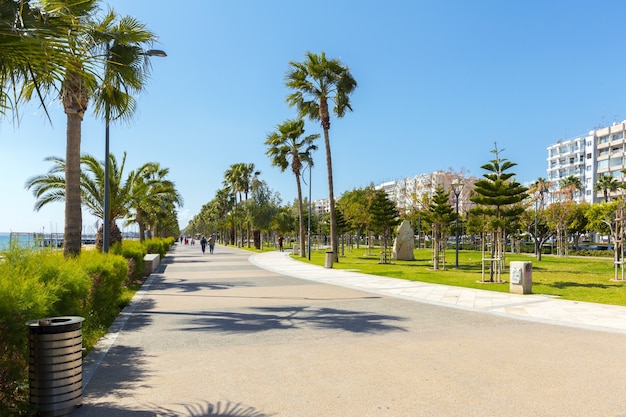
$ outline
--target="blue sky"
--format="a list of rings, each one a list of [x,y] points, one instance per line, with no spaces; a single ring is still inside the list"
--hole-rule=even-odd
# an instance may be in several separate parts
[[[152,58],[153,74],[131,123],[111,126],[111,150],[119,159],[127,151],[127,171],[153,160],[170,169],[170,176],[186,201],[178,216],[182,228],[222,186],[224,170],[236,162],[254,163],[269,186],[288,203],[296,197],[294,176],[271,166],[263,142],[276,125],[297,115],[285,102],[284,76],[290,61],[303,61],[305,51],[324,52],[348,65],[359,86],[351,98],[354,111],[341,119],[332,118],[330,135],[336,196],[357,187],[450,168],[477,176],[484,174],[480,167],[493,157],[494,141],[503,151],[502,156],[518,164],[513,170],[521,183],[546,176],[546,147],[561,139],[582,135],[599,126],[626,119],[626,38],[620,18],[626,13],[626,1],[559,1],[531,0],[517,3],[497,0],[392,1],[388,2],[323,0],[314,2],[267,0],[226,1],[194,0],[176,3],[153,0],[118,0],[101,3],[143,22],[160,37],[155,47],[167,51],[168,58]],[[6,198],[0,206],[0,231],[63,231],[63,203],[55,204],[34,213],[34,196],[23,186],[27,178],[47,172],[50,166],[42,160],[48,156],[65,156],[65,116],[57,100],[49,104],[52,114],[52,126],[35,104],[22,108],[19,126],[5,119],[0,122],[0,189]],[[82,151],[104,158],[104,125],[89,112],[83,123]],[[324,147],[320,140],[313,171],[313,200],[327,197]],[[88,232],[96,223],[85,211],[82,222]],[[307,134],[322,133],[318,123],[307,122]]]

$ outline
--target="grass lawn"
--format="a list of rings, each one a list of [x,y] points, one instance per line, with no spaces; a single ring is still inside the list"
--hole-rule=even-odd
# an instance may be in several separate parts
[[[626,282],[611,281],[616,276],[612,259],[569,257],[543,256],[542,261],[537,261],[533,255],[522,255],[506,254],[506,269],[502,271],[502,279],[506,283],[481,283],[481,253],[472,251],[459,251],[459,270],[455,269],[455,250],[447,250],[445,270],[433,271],[431,262],[432,252],[428,250],[415,250],[415,261],[394,261],[390,264],[379,264],[379,248],[373,248],[369,256],[367,248],[345,248],[345,256],[340,256],[338,263],[333,264],[334,269],[347,269],[363,273],[417,281],[503,292],[509,292],[509,272],[508,267],[511,261],[532,261],[532,293],[537,294],[545,294],[571,300],[626,306]],[[321,251],[312,251],[310,263],[317,265],[324,266],[326,250]],[[294,259],[309,262],[307,258],[295,256]]]

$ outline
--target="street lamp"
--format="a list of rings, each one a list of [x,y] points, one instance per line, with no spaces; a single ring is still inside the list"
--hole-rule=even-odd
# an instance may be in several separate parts
[[[455,268],[458,269],[459,267],[458,259],[459,243],[459,197],[463,188],[464,184],[462,183],[455,183],[451,185],[453,192],[455,196],[456,208],[456,216],[455,235],[456,239],[455,262]]]
[[[105,103],[105,174],[104,183],[103,226],[103,252],[108,254],[110,242],[110,175],[109,170],[110,160],[109,142],[110,108],[109,103]],[[151,49],[142,53],[142,55],[149,56],[165,57],[168,55],[162,50]],[[110,48],[109,49],[109,53],[107,53],[107,57],[109,56]]]

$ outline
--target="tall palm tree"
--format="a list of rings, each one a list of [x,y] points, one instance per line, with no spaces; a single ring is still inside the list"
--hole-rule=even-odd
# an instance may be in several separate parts
[[[253,177],[260,175],[260,171],[255,170],[255,165],[252,163],[234,163],[225,171],[223,184],[229,188],[235,199],[235,211],[237,211],[236,217],[239,217],[240,222],[241,240],[243,246],[243,219],[239,215],[241,214],[240,209],[244,202],[247,201],[251,183]],[[248,229],[248,246],[250,244],[249,231]],[[239,201],[237,203],[237,196],[239,197]],[[236,229],[235,231],[235,241],[236,239]],[[248,223],[248,228],[249,230],[249,221]]]
[[[336,59],[327,60],[324,51],[319,55],[307,51],[304,62],[290,62],[290,68],[286,76],[286,86],[295,91],[287,96],[287,102],[291,107],[296,106],[301,118],[307,117],[311,120],[320,121],[324,134],[328,178],[330,213],[330,223],[331,245],[336,261],[338,261],[338,238],[333,185],[332,162],[329,134],[330,122],[329,100],[334,103],[332,111],[336,117],[342,118],[348,110],[352,111],[349,96],[356,89],[357,83],[346,66]]]
[[[242,164],[241,173],[241,182],[245,199],[246,207],[248,207],[247,202],[251,187],[254,182],[261,173],[261,172],[255,169],[254,163],[250,163],[246,164]],[[250,226],[250,220],[248,215],[246,220],[247,232],[247,245],[249,249],[251,245]]]
[[[242,195],[244,186],[243,183],[243,175],[242,171],[245,164],[241,163],[232,164],[225,172],[224,175],[223,185],[228,189],[234,201],[233,226],[233,243],[237,246],[237,219],[239,216],[239,210],[242,200]],[[239,196],[239,202],[237,199]]]
[[[570,175],[562,180],[560,184],[560,190],[565,194],[568,201],[572,201],[574,198],[574,192],[582,190],[582,184],[580,178]]]
[[[291,164],[291,170],[296,179],[299,216],[299,224],[300,256],[305,257],[305,244],[304,221],[301,181],[301,175],[303,168],[303,163],[308,164],[310,170],[313,165],[313,160],[310,153],[318,149],[314,142],[321,135],[317,134],[309,135],[300,139],[304,132],[304,120],[295,120],[291,119],[284,122],[276,127],[276,131],[268,135],[265,143],[269,148],[266,153],[271,158],[273,166],[278,166],[283,173]]]
[[[82,122],[91,97],[95,99],[95,113],[107,122],[130,117],[137,106],[133,97],[143,90],[149,69],[144,49],[155,41],[156,36],[136,20],[130,17],[119,17],[111,10],[101,18],[96,17],[98,0],[41,0],[42,4],[47,5],[47,15],[53,18],[63,16],[73,23],[65,28],[64,39],[67,46],[64,50],[66,59],[64,63],[65,72],[59,93],[67,119],[66,171],[64,256],[80,255],[82,223],[80,179],[80,155]]]
[[[603,192],[604,202],[609,202],[610,197],[610,193],[616,191],[619,187],[619,183],[617,179],[610,175],[605,174],[598,179],[594,188],[594,191],[599,191]]]

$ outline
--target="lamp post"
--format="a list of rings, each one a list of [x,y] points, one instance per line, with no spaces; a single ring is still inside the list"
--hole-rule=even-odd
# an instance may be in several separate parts
[[[103,214],[103,252],[108,254],[110,243],[110,175],[109,170],[110,160],[109,142],[110,108],[109,104],[105,102],[105,166]],[[162,50],[151,49],[142,53],[142,55],[149,56],[165,57],[168,55]],[[107,60],[109,59],[110,49],[107,53]]]
[[[459,268],[458,258],[459,244],[459,234],[458,230],[459,222],[459,197],[463,188],[464,184],[460,183],[452,183],[452,189],[455,196],[456,208],[456,214],[455,235],[456,239],[455,256],[455,269]]]

